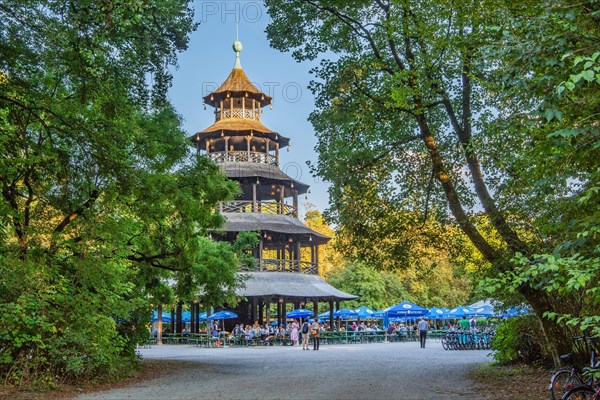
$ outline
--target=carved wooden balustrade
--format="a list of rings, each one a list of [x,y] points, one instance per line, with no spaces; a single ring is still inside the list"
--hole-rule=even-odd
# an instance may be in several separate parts
[[[296,216],[296,208],[291,205],[271,201],[265,202],[259,202],[261,201],[254,202],[251,200],[238,200],[219,203],[219,213],[245,213],[256,212],[266,214],[278,214]]]
[[[249,162],[269,164],[274,165],[278,165],[276,157],[270,154],[264,152],[248,151],[228,151],[226,152],[212,152],[208,154],[209,158],[213,161],[217,163],[228,162]]]
[[[268,271],[291,272],[297,272],[307,274],[317,274],[317,265],[308,261],[292,260],[266,259],[262,259],[262,265],[257,261],[257,265],[252,268],[246,267],[242,267],[242,271]]]

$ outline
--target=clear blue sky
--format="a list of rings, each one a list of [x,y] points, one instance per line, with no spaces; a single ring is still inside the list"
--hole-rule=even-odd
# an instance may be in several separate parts
[[[290,138],[291,147],[289,152],[281,152],[281,169],[290,176],[310,185],[312,190],[307,199],[301,198],[301,203],[310,202],[322,211],[328,206],[327,185],[318,178],[312,177],[306,164],[307,160],[315,161],[317,157],[314,149],[316,142],[313,129],[307,119],[314,106],[314,98],[307,88],[311,78],[309,71],[315,64],[295,62],[290,53],[282,53],[270,47],[265,32],[269,19],[261,1],[197,1],[193,4],[196,12],[195,19],[201,25],[191,36],[188,50],[179,55],[179,68],[173,71],[174,78],[169,97],[184,120],[184,128],[190,135],[209,126],[214,120],[211,106],[203,110],[202,97],[216,88],[226,79],[234,65],[235,54],[231,47],[236,35],[236,14],[239,19],[239,39],[243,44],[241,59],[242,67],[252,82],[263,91],[273,97],[273,111],[265,107],[261,118],[265,126]]]

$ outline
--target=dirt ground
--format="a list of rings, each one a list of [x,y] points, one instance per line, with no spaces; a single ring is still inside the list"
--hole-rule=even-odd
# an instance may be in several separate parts
[[[501,366],[485,363],[476,367],[469,373],[469,377],[474,383],[475,389],[485,398],[496,400],[538,400],[551,398],[547,387],[554,372],[524,365],[514,366]]]

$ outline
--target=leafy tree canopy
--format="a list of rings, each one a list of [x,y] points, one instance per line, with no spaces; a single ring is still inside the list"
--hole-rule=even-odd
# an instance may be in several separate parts
[[[233,299],[239,250],[206,239],[207,230],[216,228],[223,222],[214,209],[217,202],[233,198],[238,189],[209,161],[192,157],[179,117],[165,98],[171,79],[168,68],[176,63],[176,53],[186,49],[189,34],[195,27],[187,2],[179,0],[132,2],[96,1],[5,0],[0,5],[0,316],[0,372],[10,383],[43,385],[52,383],[54,375],[67,378],[117,376],[127,369],[135,358],[133,346],[147,335],[148,310],[152,303],[171,301],[175,295],[184,300],[201,291],[216,304]]]

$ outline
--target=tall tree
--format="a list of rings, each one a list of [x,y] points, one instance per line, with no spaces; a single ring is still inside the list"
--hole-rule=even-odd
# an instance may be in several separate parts
[[[105,377],[124,373],[135,359],[134,348],[147,334],[149,298],[166,298],[173,289],[182,297],[200,290],[219,303],[233,297],[238,259],[232,247],[206,239],[207,230],[218,227],[223,222],[215,210],[216,202],[234,197],[237,190],[210,161],[193,157],[179,118],[165,98],[171,79],[168,68],[176,62],[176,54],[187,47],[188,35],[194,28],[192,11],[183,0],[131,2],[62,0],[0,1],[0,285],[0,374],[17,383],[40,383],[73,377]]]
[[[344,268],[345,261],[342,255],[336,248],[338,240],[337,233],[328,225],[327,225],[321,212],[316,209],[314,205],[306,203],[305,207],[307,210],[304,221],[307,226],[317,232],[331,238],[328,243],[319,247],[319,274],[325,277],[334,272]],[[310,260],[310,249],[307,248],[302,251],[302,258],[307,261]]]
[[[497,42],[499,36],[489,27],[500,27],[516,18],[530,17],[541,9],[526,0],[509,7],[505,2],[491,1],[476,2],[389,0],[361,1],[323,0],[288,1],[268,0],[267,4],[273,22],[266,28],[272,45],[281,50],[292,50],[296,60],[314,59],[321,54],[336,54],[334,59],[324,59],[315,71],[318,81],[312,83],[317,109],[310,117],[318,136],[319,160],[313,171],[332,183],[330,195],[335,213],[344,208],[345,199],[360,193],[373,178],[386,188],[376,193],[400,208],[428,209],[431,204],[439,204],[439,211],[447,206],[452,218],[485,259],[501,271],[511,271],[515,266],[510,260],[516,253],[530,256],[544,245],[544,240],[531,222],[531,210],[526,208],[505,208],[503,187],[518,183],[525,194],[532,188],[523,183],[510,181],[510,159],[495,160],[487,155],[499,153],[495,147],[503,147],[503,143],[482,140],[491,136],[500,105],[494,102],[494,93],[502,87],[490,85],[490,72],[496,69],[499,60],[488,57],[481,48]],[[540,316],[559,306],[551,295],[537,287],[524,283],[517,288]],[[541,321],[554,354],[567,350],[570,344],[567,332],[552,321],[542,317]],[[500,243],[493,243],[481,232],[474,220],[473,208],[480,208],[500,239]],[[525,132],[519,131],[516,143],[525,143]]]

